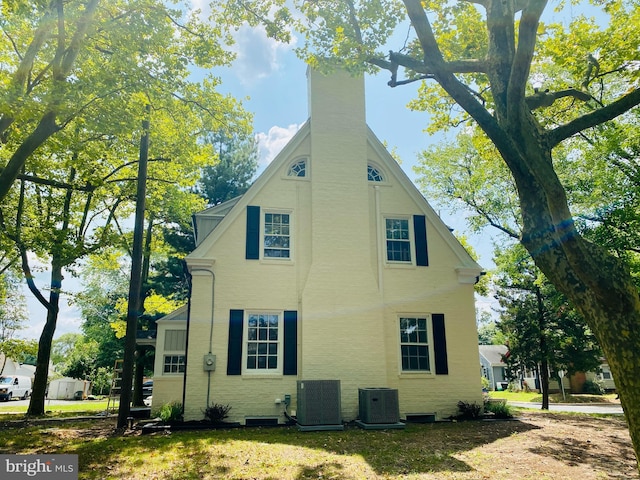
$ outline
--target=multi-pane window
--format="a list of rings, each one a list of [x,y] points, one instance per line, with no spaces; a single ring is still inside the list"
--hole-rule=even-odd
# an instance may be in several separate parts
[[[264,258],[290,258],[290,215],[286,213],[265,213],[264,218]]]
[[[248,315],[247,330],[247,347],[246,370],[277,370],[278,368],[280,330],[279,319],[279,315],[271,313],[252,313]]]
[[[306,160],[301,160],[291,165],[287,173],[288,176],[299,177],[306,177]]]
[[[600,379],[603,380],[612,380],[613,377],[612,376],[610,369],[606,367],[601,367]]]
[[[164,355],[164,364],[163,373],[184,373],[186,364],[185,359],[185,355]]]
[[[400,342],[402,365],[402,371],[430,371],[428,334],[426,318],[399,318],[400,336]]]
[[[367,177],[368,181],[375,182],[382,182],[385,180],[384,179],[380,171],[375,167],[371,165],[367,165]]]
[[[387,261],[394,262],[411,262],[411,246],[409,224],[409,219],[387,218],[385,223],[386,229],[386,239]]]

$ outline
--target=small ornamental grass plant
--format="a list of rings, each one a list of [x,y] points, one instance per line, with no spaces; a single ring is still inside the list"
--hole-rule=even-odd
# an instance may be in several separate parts
[[[206,420],[212,424],[216,424],[223,423],[224,419],[228,418],[228,413],[231,409],[231,405],[225,405],[214,403],[202,411]]]
[[[506,419],[513,418],[513,414],[510,406],[505,402],[485,402],[484,407],[485,411],[492,412],[495,418]]]
[[[459,401],[457,404],[459,414],[455,418],[459,420],[471,420],[480,418],[482,411],[482,407],[475,402],[471,403],[463,401]]]

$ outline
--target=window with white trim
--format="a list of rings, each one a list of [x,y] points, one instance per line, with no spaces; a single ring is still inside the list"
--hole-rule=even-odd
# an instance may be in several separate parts
[[[613,378],[610,369],[607,367],[601,367],[601,371],[599,376],[600,378],[600,380],[612,380]]]
[[[306,159],[302,159],[292,164],[288,169],[287,176],[292,177],[307,177],[307,163]]]
[[[386,246],[387,262],[394,262],[411,263],[411,238],[410,223],[408,218],[385,218],[385,225]]]
[[[185,355],[164,355],[163,370],[163,374],[170,374],[174,373],[176,374],[181,373],[185,373],[186,359]]]
[[[370,164],[367,167],[367,177],[368,181],[375,182],[383,182],[384,178],[380,170],[374,166]]]
[[[290,232],[291,224],[291,217],[289,213],[264,212],[263,221],[263,258],[268,258],[291,259],[291,241]]]
[[[430,359],[429,344],[428,321],[427,317],[401,317],[399,320],[400,336],[400,349],[402,372],[430,372]]]
[[[282,346],[281,347],[282,339],[281,314],[272,312],[248,312],[247,317],[245,336],[246,342],[245,370],[248,372],[261,373],[277,373],[281,371]]]

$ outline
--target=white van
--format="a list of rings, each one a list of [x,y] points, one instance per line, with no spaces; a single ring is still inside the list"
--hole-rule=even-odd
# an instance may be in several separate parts
[[[0,400],[10,401],[13,398],[19,398],[26,399],[30,396],[32,389],[31,378],[26,376],[6,375],[8,376],[0,376]]]

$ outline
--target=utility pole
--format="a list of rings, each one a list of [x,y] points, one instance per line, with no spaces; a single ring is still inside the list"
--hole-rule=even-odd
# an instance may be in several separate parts
[[[117,428],[124,428],[127,424],[127,420],[130,415],[131,393],[136,347],[137,321],[141,313],[142,262],[146,188],[149,140],[150,114],[150,106],[147,105],[145,118],[142,123],[143,132],[140,142],[138,172],[134,231],[132,253],[131,274],[128,301],[127,323],[124,352],[120,402],[117,423]]]

